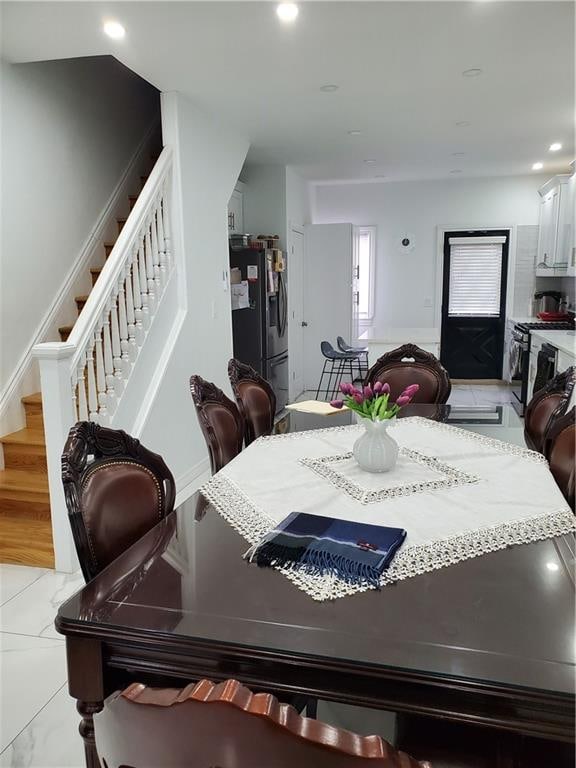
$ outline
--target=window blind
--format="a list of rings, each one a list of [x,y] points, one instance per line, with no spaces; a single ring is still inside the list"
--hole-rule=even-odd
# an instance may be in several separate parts
[[[450,238],[450,263],[448,316],[496,317],[500,316],[500,297],[502,273],[502,243],[505,238]]]

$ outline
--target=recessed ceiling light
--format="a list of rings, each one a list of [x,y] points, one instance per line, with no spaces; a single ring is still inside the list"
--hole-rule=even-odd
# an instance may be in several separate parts
[[[376,162],[376,160],[374,159],[366,159],[365,158],[364,163],[369,164],[375,164]]]
[[[462,76],[469,78],[476,77],[482,74],[483,70],[479,68],[471,68],[462,72]]]
[[[111,20],[104,23],[103,30],[106,35],[113,39],[120,39],[124,38],[126,33],[125,29],[122,24],[116,21]]]
[[[562,149],[562,144],[558,142],[555,142],[550,145],[549,150],[551,152],[556,152]]]
[[[361,135],[362,131],[360,130],[354,129],[348,131],[348,135],[354,136]]]
[[[550,571],[555,572],[559,570],[559,566],[557,563],[553,562],[547,562],[546,564],[546,568]]]
[[[334,92],[338,90],[340,86],[333,84],[325,84],[327,85],[323,85],[320,87],[320,91],[325,92]]]
[[[384,178],[387,178],[386,175],[382,174],[378,174],[380,175],[375,175],[374,179],[375,178],[382,179]]]
[[[532,166],[532,170],[537,171],[537,170],[541,170],[543,167],[543,163],[541,162],[535,162]]]
[[[299,11],[298,6],[294,3],[281,3],[277,6],[276,11],[277,14],[280,19],[285,22],[291,22],[295,20],[298,15]]]
[[[451,171],[450,169],[450,174],[458,174],[462,173],[462,170],[460,169],[452,169]]]
[[[468,121],[459,121],[454,124],[458,127],[468,127],[472,124]]]
[[[465,156],[467,154],[464,152],[456,152],[452,153],[453,158],[454,157],[460,158]]]

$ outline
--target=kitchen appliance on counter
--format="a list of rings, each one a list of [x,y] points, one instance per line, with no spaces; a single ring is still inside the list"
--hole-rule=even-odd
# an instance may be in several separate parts
[[[518,323],[513,327],[509,350],[509,360],[510,380],[512,395],[512,404],[519,415],[523,417],[528,399],[528,389],[530,354],[530,332],[538,330],[559,331],[574,330],[575,325],[574,318],[570,321],[554,322],[530,322]]]
[[[251,366],[270,383],[275,393],[277,413],[283,410],[288,402],[289,370],[288,365],[288,339],[287,324],[288,310],[284,259],[279,259],[277,253],[270,250],[253,248],[253,242],[249,248],[230,248],[230,267],[240,273],[241,283],[247,290],[246,300],[232,311],[233,344],[234,358]]]
[[[533,305],[533,313],[536,317],[541,313],[556,313],[560,311],[560,304],[563,297],[562,293],[558,291],[548,290],[543,291],[538,291],[534,294]]]

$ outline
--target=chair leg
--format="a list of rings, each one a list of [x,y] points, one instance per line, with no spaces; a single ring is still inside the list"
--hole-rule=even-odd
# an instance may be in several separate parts
[[[321,387],[326,370],[327,360],[325,360],[324,363],[323,369],[320,377],[317,389],[315,399],[318,399],[319,394],[321,390]]]
[[[326,399],[333,400],[333,386],[332,382],[333,374],[337,379],[337,369],[335,369],[335,362],[333,359],[331,362],[332,364],[330,370],[328,385],[326,392]]]
[[[339,360],[338,365],[337,372],[335,378],[335,382],[334,387],[331,394],[331,400],[336,399],[345,368],[345,360]]]
[[[307,717],[313,719],[317,719],[318,700],[315,698],[308,698],[305,709]]]

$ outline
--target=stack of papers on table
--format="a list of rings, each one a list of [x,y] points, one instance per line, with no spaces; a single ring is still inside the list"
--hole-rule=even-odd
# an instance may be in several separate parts
[[[345,405],[341,409],[337,409],[331,406],[328,402],[313,400],[308,400],[286,405],[286,409],[305,413],[309,413],[319,415],[333,415],[349,409]]]

